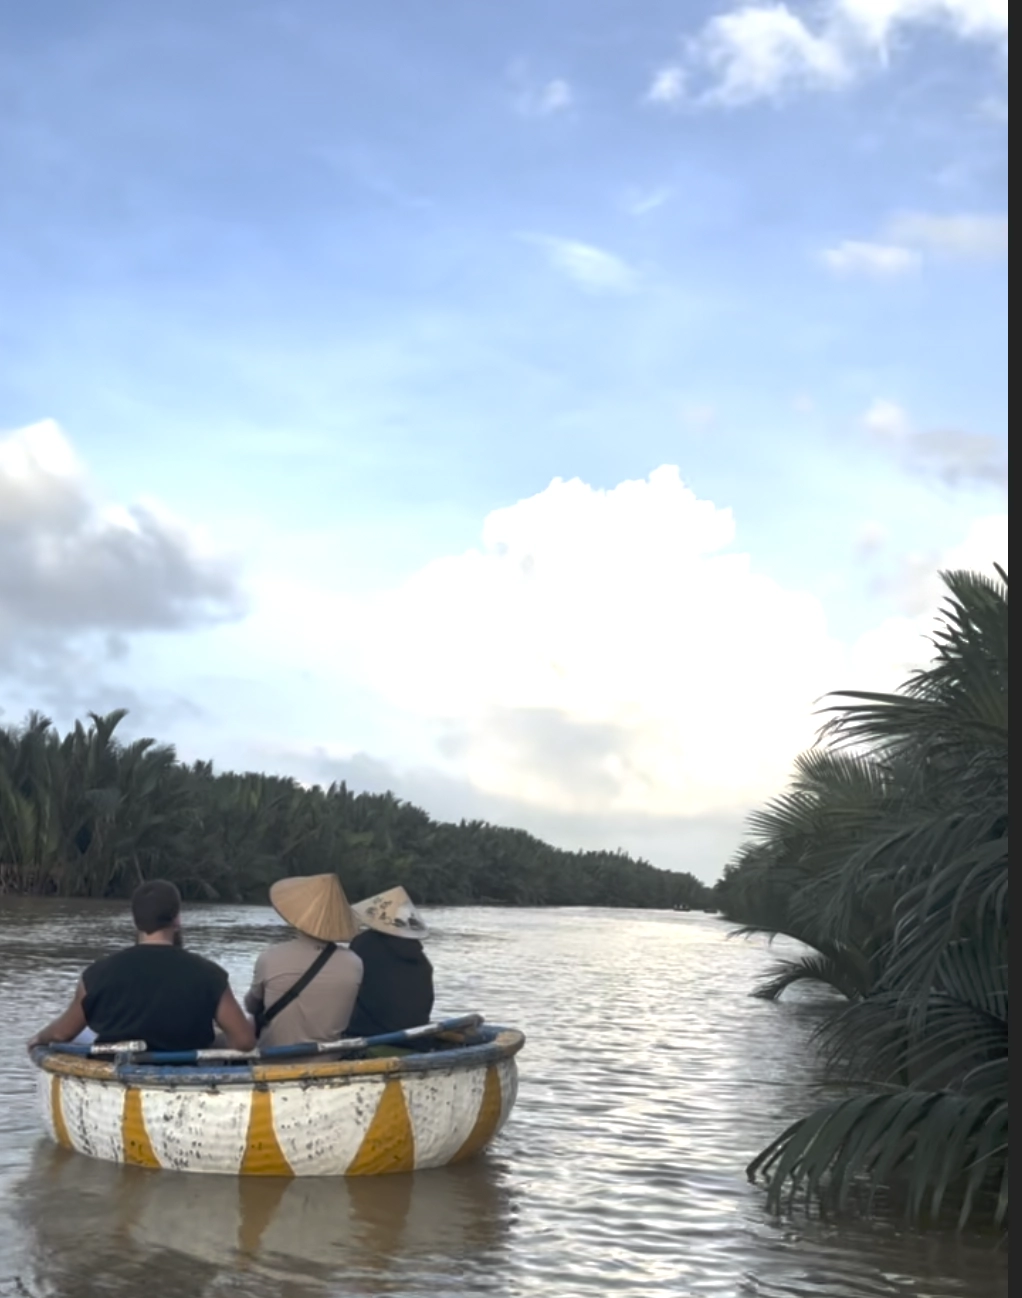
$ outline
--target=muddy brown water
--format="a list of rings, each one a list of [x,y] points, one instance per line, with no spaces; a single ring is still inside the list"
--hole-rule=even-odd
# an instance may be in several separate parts
[[[50,1146],[39,1133],[34,1106],[35,1077],[23,1041],[67,1000],[83,964],[129,939],[124,905],[0,900],[0,1298],[220,1298],[331,1298],[342,1295],[446,1296],[737,1295],[764,1298],[996,1298],[1007,1293],[1007,1255],[987,1239],[907,1232],[895,1222],[859,1224],[773,1219],[742,1171],[748,1159],[821,1094],[809,1037],[825,1007],[808,997],[773,1006],[749,997],[750,986],[772,957],[762,944],[729,940],[719,919],[695,914],[575,910],[436,909],[430,915],[440,1014],[474,1011],[526,1031],[518,1102],[507,1128],[486,1154],[464,1165],[406,1176],[284,1181],[186,1175],[107,1165]],[[256,955],[280,923],[265,907],[189,907],[186,942],[226,966],[241,991]]]

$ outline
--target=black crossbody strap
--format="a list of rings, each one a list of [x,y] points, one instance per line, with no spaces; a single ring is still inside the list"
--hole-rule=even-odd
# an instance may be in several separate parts
[[[260,1031],[298,997],[324,967],[338,948],[335,943],[327,943],[317,957],[296,982],[276,1001],[259,1015],[259,1027]]]

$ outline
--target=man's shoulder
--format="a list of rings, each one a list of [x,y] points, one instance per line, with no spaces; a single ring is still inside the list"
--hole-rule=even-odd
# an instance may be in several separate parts
[[[335,957],[343,967],[353,972],[362,970],[363,966],[363,962],[357,951],[352,946],[346,947],[339,947]]]
[[[118,951],[110,953],[95,960],[84,970],[82,977],[87,989],[90,982],[112,971],[116,972],[119,966],[129,962],[135,947],[127,947]]]
[[[158,950],[160,959],[170,959],[191,967],[225,972],[220,965],[204,956],[184,948],[170,945],[137,943],[97,959],[88,968],[94,970],[144,962],[152,957],[151,953]]]
[[[257,976],[272,976],[282,973],[290,972],[293,966],[301,967],[308,953],[308,945],[300,939],[293,938],[273,943],[262,950],[256,960],[255,968]]]
[[[347,946],[339,945],[332,954],[323,971],[323,975],[326,985],[339,989],[354,989],[361,985],[364,975],[364,965],[359,955]]]
[[[310,944],[298,936],[279,941],[271,942],[260,954],[260,959],[279,958],[284,958],[308,951]]]
[[[226,970],[216,962],[195,952],[181,949],[179,953],[179,958],[188,963],[193,969],[206,975],[227,981],[228,977]]]

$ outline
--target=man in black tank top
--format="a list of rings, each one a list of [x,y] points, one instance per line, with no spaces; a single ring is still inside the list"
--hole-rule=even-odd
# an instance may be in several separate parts
[[[227,972],[216,964],[182,948],[180,914],[181,900],[176,886],[159,880],[142,883],[132,896],[132,912],[137,932],[136,945],[94,962],[84,972],[70,1007],[34,1037],[28,1047],[72,1040],[87,1026],[95,1032],[97,1044],[142,1039],[151,1051],[182,1051],[207,1048],[213,1045],[216,1025],[222,1028],[227,1046],[244,1051],[255,1047],[254,1029],[230,990]]]

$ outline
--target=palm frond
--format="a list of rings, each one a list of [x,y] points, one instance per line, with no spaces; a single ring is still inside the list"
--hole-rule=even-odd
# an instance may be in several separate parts
[[[776,1000],[789,988],[800,983],[810,983],[827,987],[849,1000],[856,1000],[867,995],[872,987],[873,973],[868,961],[849,947],[828,953],[812,952],[795,959],[781,959],[771,966],[763,980],[758,984],[752,994],[757,998],[772,1001]]]
[[[762,1178],[768,1186],[768,1203],[777,1212],[800,1197],[843,1210],[858,1185],[868,1191],[870,1202],[880,1188],[902,1181],[907,1219],[916,1224],[925,1216],[936,1217],[947,1197],[959,1195],[959,1226],[967,1222],[975,1209],[977,1194],[985,1187],[1000,1186],[1007,1167],[1007,1103],[986,1097],[967,1097],[951,1093],[908,1091],[860,1096],[825,1106],[791,1126],[747,1166],[750,1181]],[[1007,1198],[1002,1193],[992,1213],[996,1224],[1003,1224],[1007,1215]]]

